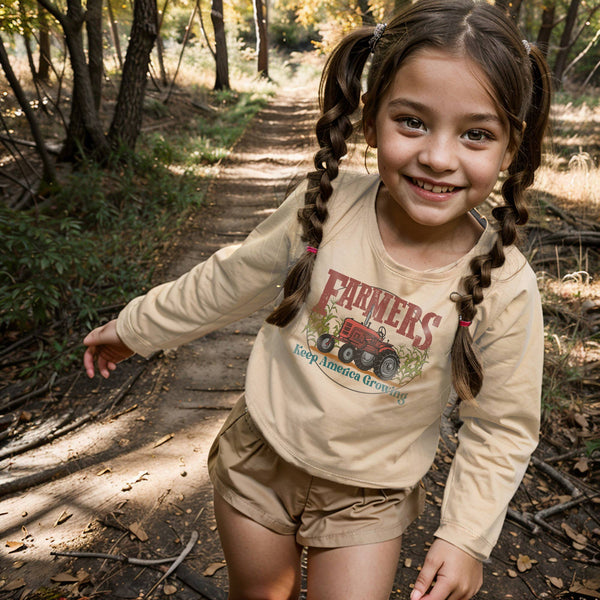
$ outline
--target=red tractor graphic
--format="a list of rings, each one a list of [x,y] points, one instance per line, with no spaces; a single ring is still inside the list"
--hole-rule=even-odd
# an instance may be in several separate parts
[[[392,345],[385,341],[386,331],[382,325],[377,332],[369,327],[370,320],[373,309],[371,309],[364,322],[360,323],[354,319],[346,318],[343,323],[338,338],[341,345],[338,351],[338,358],[344,363],[354,362],[359,369],[368,370],[372,368],[377,377],[383,380],[393,379],[399,368],[399,358]],[[336,344],[336,337],[328,333],[324,333],[319,336],[316,343],[318,350],[324,353],[330,353]]]

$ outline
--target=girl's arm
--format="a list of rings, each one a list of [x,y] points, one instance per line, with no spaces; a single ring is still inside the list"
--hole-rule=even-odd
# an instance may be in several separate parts
[[[536,278],[529,266],[523,266],[510,274],[505,271],[480,308],[480,321],[474,324],[473,338],[480,352],[484,371],[484,382],[476,403],[463,402],[459,408],[462,425],[458,433],[459,444],[447,479],[439,529],[434,533],[437,539],[428,553],[426,563],[415,587],[417,591],[412,599],[435,600],[443,598],[471,598],[463,590],[465,585],[471,594],[480,585],[481,565],[476,564],[489,556],[499,536],[509,503],[520,484],[538,440],[544,344],[543,320]],[[449,595],[438,595],[438,581],[446,590],[453,588]],[[430,594],[422,595],[434,579],[436,583]]]
[[[297,211],[304,202],[305,184],[298,187],[273,214],[264,221],[240,244],[223,248],[176,280],[156,287],[128,303],[115,321],[93,331],[84,342],[88,347],[84,357],[86,372],[93,377],[95,359],[103,376],[107,377],[119,361],[135,353],[146,356],[157,350],[177,347],[251,314],[276,299],[290,266],[302,250]]]

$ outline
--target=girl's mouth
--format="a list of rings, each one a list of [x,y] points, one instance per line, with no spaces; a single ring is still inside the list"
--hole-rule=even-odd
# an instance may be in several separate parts
[[[459,188],[457,186],[439,185],[434,184],[426,181],[409,177],[409,180],[415,185],[427,191],[435,193],[449,193],[454,191]]]

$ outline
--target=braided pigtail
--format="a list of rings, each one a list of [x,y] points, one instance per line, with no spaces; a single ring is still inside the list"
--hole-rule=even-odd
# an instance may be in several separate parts
[[[337,47],[328,60],[322,77],[319,91],[321,115],[316,126],[317,139],[320,147],[314,157],[314,170],[308,174],[308,185],[305,195],[305,205],[297,212],[302,228],[302,238],[307,244],[308,251],[304,253],[290,271],[284,283],[284,298],[280,304],[267,318],[267,322],[282,327],[288,324],[297,314],[308,296],[316,252],[322,240],[324,224],[328,216],[327,203],[333,192],[332,182],[338,175],[340,161],[347,151],[346,141],[355,130],[351,118],[359,107],[361,96],[361,75],[370,52],[369,41],[373,33],[373,28],[362,28],[347,36]]]
[[[484,298],[483,290],[491,286],[491,270],[503,266],[505,260],[504,247],[514,244],[517,238],[517,226],[526,224],[528,213],[524,199],[525,191],[533,182],[535,171],[540,166],[542,142],[548,121],[551,98],[551,77],[542,54],[537,48],[531,47],[528,53],[531,69],[532,80],[530,101],[525,105],[526,111],[524,115],[515,115],[515,123],[511,125],[512,145],[516,152],[508,171],[508,176],[502,186],[502,194],[506,205],[495,207],[492,212],[499,225],[497,238],[489,253],[475,257],[470,264],[471,274],[464,277],[461,282],[464,294],[455,298],[459,315],[459,323],[452,349],[452,368],[453,384],[459,399],[472,403],[482,387],[483,369],[474,347],[468,324],[475,317],[476,307]]]

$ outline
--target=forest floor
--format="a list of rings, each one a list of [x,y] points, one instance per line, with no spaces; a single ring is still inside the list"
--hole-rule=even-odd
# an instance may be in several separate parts
[[[212,440],[243,389],[247,357],[264,316],[262,312],[176,350],[159,354],[147,360],[135,358],[122,364],[109,380],[88,380],[81,373],[58,396],[51,392],[31,401],[52,407],[52,416],[43,424],[53,442],[21,452],[15,452],[29,440],[24,436],[0,450],[0,599],[120,598],[226,598],[227,577],[214,520],[211,489],[205,462]],[[600,598],[598,488],[582,461],[587,458],[577,437],[566,445],[554,426],[567,419],[567,428],[597,432],[598,400],[584,411],[572,411],[546,423],[541,443],[513,503],[498,545],[484,567],[484,584],[477,599]],[[292,179],[307,170],[312,152],[315,103],[297,99],[314,96],[314,90],[288,89],[258,114],[222,165],[209,190],[203,207],[187,221],[166,253],[162,280],[174,278],[221,247],[241,240],[280,203]],[[456,443],[454,412],[445,417],[438,457],[425,482],[427,490],[427,509],[407,533],[391,599],[407,600],[437,524],[444,482]],[[179,556],[192,539],[191,550],[176,575],[156,586],[162,576],[160,568],[96,558],[55,557],[52,552],[92,552],[139,559]],[[75,414],[89,415],[93,417],[64,436],[53,438],[51,433]],[[569,319],[569,304],[560,317]],[[21,410],[38,410],[26,404]]]

